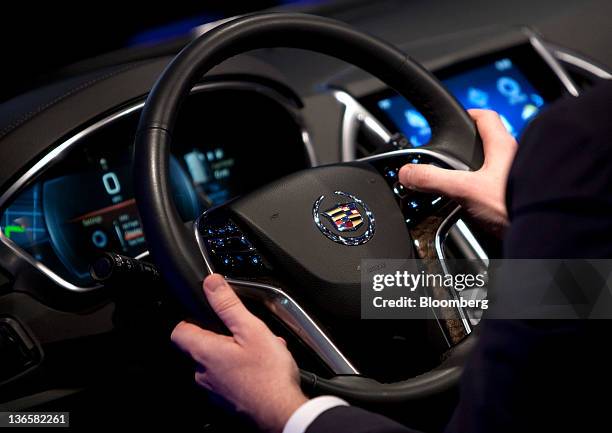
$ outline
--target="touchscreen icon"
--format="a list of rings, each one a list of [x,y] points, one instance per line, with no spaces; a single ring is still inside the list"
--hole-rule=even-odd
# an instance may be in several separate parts
[[[472,87],[468,87],[468,99],[470,103],[477,107],[483,108],[487,106],[489,98],[488,93],[482,90]]]
[[[521,116],[524,121],[526,121],[530,119],[536,115],[539,110],[538,109],[535,105],[529,103],[524,106],[522,111]]]
[[[544,104],[544,99],[538,94],[535,93],[531,94],[531,101],[538,107],[542,107]]]
[[[512,62],[509,58],[505,58],[499,60],[495,62],[495,67],[498,71],[502,72],[512,68]]]
[[[512,78],[504,76],[505,77],[500,77],[497,81],[497,88],[500,93],[507,98],[509,103],[512,105],[522,103],[526,100],[527,96],[522,92],[520,84]]]
[[[415,110],[410,109],[405,111],[405,116],[407,121],[411,127],[419,129],[425,128],[429,128],[427,121],[424,116]]]
[[[426,119],[422,114],[417,111],[413,109],[409,109],[404,111],[405,118],[409,126],[415,130],[416,130],[416,134],[411,134],[409,138],[413,146],[417,147],[426,144],[429,140],[431,133],[431,129]]]

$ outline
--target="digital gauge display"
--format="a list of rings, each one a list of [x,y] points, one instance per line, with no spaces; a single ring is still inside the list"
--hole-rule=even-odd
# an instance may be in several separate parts
[[[3,235],[64,276],[69,275],[72,279],[84,283],[90,281],[89,266],[103,251],[111,251],[134,257],[146,251],[147,247],[133,191],[132,171],[128,151],[121,154],[97,157],[76,172],[41,181],[24,191],[14,203],[5,210],[2,216]],[[198,195],[189,176],[175,157],[171,157],[170,167],[171,185],[179,213],[186,220],[195,219],[202,209]]]
[[[212,205],[217,205],[226,202],[230,197],[230,191],[228,188],[235,162],[234,158],[228,157],[225,151],[222,147],[217,147],[206,151],[195,149],[187,153],[183,156],[186,166],[199,193]]]
[[[109,251],[135,258],[148,250],[134,191],[135,180],[132,166],[136,155],[133,143],[140,113],[135,111],[114,120],[83,137],[70,151],[54,160],[11,199],[0,211],[1,241],[19,250],[54,274],[52,279],[83,287],[91,287],[93,283],[88,267],[104,252]],[[174,131],[169,167],[171,193],[178,211],[184,222],[193,221],[207,208],[225,203],[283,176],[309,166],[310,161],[303,142],[301,128],[289,107],[259,91],[241,90],[227,88],[192,94],[185,102]]]

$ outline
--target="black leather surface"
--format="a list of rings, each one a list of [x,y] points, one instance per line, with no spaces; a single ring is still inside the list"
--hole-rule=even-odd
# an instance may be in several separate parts
[[[422,399],[452,390],[457,384],[462,372],[464,363],[478,341],[478,335],[472,334],[449,351],[446,358],[439,367],[416,377],[393,383],[382,383],[366,378],[358,376],[340,376],[330,379],[321,378],[309,373],[302,373],[302,380],[304,388],[316,394],[325,394],[340,395],[349,400],[363,404],[390,404]]]
[[[319,320],[325,323],[336,323],[346,318],[359,319],[361,312],[361,299],[359,295],[361,284],[361,260],[383,258],[409,259],[415,256],[409,234],[401,212],[393,195],[384,178],[369,164],[355,163],[320,167],[299,172],[284,178],[231,203],[229,207],[259,240],[258,244],[265,248],[264,256],[274,258],[277,272],[287,276],[287,290],[309,311],[317,311]],[[313,222],[313,205],[320,196],[325,195],[320,212],[351,199],[333,194],[339,190],[355,196],[366,204],[373,214],[376,223],[374,233],[370,240],[360,245],[346,246],[328,239]],[[367,222],[354,232],[354,236],[362,235],[368,228]]]

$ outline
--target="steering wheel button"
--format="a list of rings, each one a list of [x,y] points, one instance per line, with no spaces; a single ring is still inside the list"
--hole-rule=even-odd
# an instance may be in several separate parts
[[[224,226],[224,229],[227,234],[235,234],[240,232],[240,231],[236,225],[231,222]]]
[[[233,251],[241,251],[250,250],[254,248],[249,241],[243,236],[237,237],[226,238],[225,246],[229,249]]]
[[[387,167],[384,169],[385,175],[388,179],[395,180],[397,177],[398,169],[396,168],[391,168]]]
[[[393,190],[396,195],[401,198],[405,198],[408,193],[407,189],[399,182],[396,182],[393,186]]]
[[[222,238],[213,238],[208,241],[210,246],[213,248],[221,248],[225,247],[225,240]]]

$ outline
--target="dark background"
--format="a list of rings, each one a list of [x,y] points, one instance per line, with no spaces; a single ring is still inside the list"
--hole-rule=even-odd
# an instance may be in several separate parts
[[[316,7],[318,13],[340,19],[394,43],[416,42],[479,27],[527,25],[537,30],[546,39],[590,57],[612,70],[612,0],[169,0],[163,1],[95,0],[87,2],[3,2],[0,12],[0,103],[10,98],[54,79],[82,71],[70,65],[108,52],[127,48],[139,43],[141,48],[146,45],[147,32],[168,24],[183,23],[183,29],[216,19],[289,3],[292,9],[310,11]],[[185,39],[176,43],[176,49],[187,43]],[[158,32],[156,36],[164,36],[164,32]],[[95,65],[89,64],[91,70]]]
[[[314,3],[323,3],[323,0],[306,1],[302,0],[181,0],[140,2],[128,0],[102,0],[73,3],[69,2],[15,2],[9,5],[3,4],[0,13],[0,46],[2,70],[0,88],[0,102],[53,78],[59,69],[78,61],[111,51],[139,44],[147,44],[147,39],[166,36],[205,22],[289,3],[297,4]],[[151,33],[153,29],[170,25],[169,29]]]

